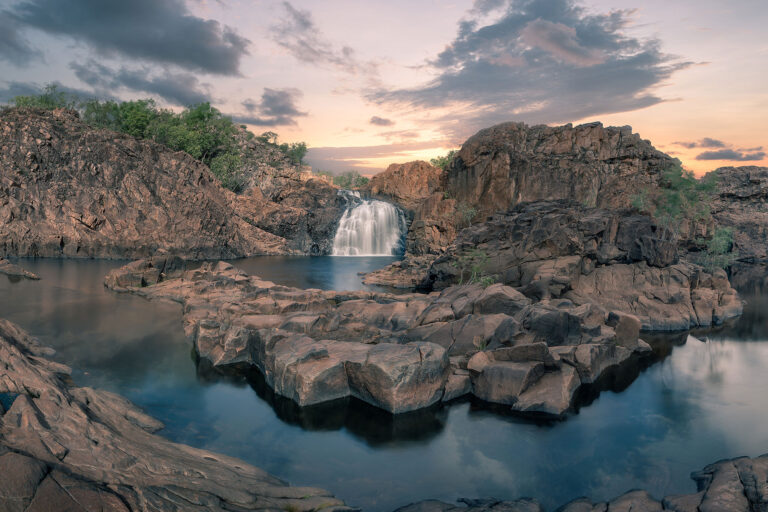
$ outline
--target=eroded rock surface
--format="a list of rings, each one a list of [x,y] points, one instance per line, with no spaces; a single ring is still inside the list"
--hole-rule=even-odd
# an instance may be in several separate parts
[[[741,314],[742,304],[723,270],[711,274],[695,264],[679,260],[677,244],[656,239],[654,226],[649,217],[626,210],[611,210],[587,207],[567,201],[540,201],[519,205],[506,213],[493,215],[488,221],[463,230],[449,249],[434,262],[421,286],[426,289],[440,289],[469,277],[475,264],[491,278],[521,290],[526,296],[536,299],[565,298],[578,305],[592,304],[639,317],[643,330],[668,331],[715,325]]]
[[[639,337],[640,321],[590,304],[578,305],[567,299],[534,302],[510,286],[498,284],[484,288],[478,285],[451,287],[438,293],[397,295],[365,291],[345,292],[297,289],[278,285],[247,275],[227,263],[206,264],[157,283],[158,264],[135,262],[110,274],[106,285],[151,298],[176,300],[184,305],[184,327],[199,356],[218,368],[257,367],[275,392],[305,406],[351,396],[393,413],[408,412],[472,393],[485,401],[506,405],[519,412],[562,415],[572,408],[575,391],[582,385],[593,383],[603,372],[651,350]],[[143,279],[147,287],[129,286]]]
[[[657,183],[661,171],[674,164],[676,160],[657,150],[650,143],[631,131],[631,127],[605,127],[600,123],[591,123],[574,127],[570,125],[551,127],[543,125],[529,126],[522,123],[504,123],[480,131],[465,142],[447,170],[445,181],[445,190],[451,198],[478,207],[481,219],[498,211],[505,211],[518,203],[541,200],[569,199],[592,206],[616,208],[629,207],[632,196],[643,188]]]
[[[660,512],[664,511],[679,512],[752,512],[768,510],[768,454],[754,458],[744,457],[716,462],[690,476],[697,482],[698,492],[685,495],[672,495],[659,500],[642,490],[633,490],[606,502],[594,502],[588,498],[579,498],[558,508],[556,512]],[[401,507],[395,512],[545,512],[544,508],[534,500],[527,498],[511,501],[492,499],[460,499],[461,505],[455,505],[435,500],[428,500]]]
[[[154,434],[162,425],[120,396],[108,392],[74,386],[69,379],[70,369],[47,358],[52,353],[12,323],[0,319],[0,392],[14,399],[7,411],[0,411],[0,510],[38,511],[59,510],[88,512],[98,510],[120,511],[157,510],[351,510],[325,491],[313,488],[292,487],[265,472],[236,459],[174,443]]]
[[[182,152],[175,152],[152,142],[105,130],[95,130],[81,122],[75,112],[64,110],[6,109],[0,112],[0,255],[59,257],[135,258],[149,256],[159,249],[194,259],[249,256],[259,254],[282,254],[291,252],[286,240],[256,227],[235,213],[233,206],[234,194],[222,188],[206,166]]]
[[[740,260],[752,262],[768,261],[768,168],[751,166],[721,168],[714,171],[718,178],[718,196],[712,207],[714,219],[718,225],[733,228],[734,248],[739,254]]]

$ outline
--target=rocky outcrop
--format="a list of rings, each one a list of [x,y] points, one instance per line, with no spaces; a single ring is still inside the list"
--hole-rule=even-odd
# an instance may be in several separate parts
[[[40,278],[35,274],[26,270],[19,266],[14,264],[9,261],[5,259],[0,259],[0,274],[4,274],[12,278],[16,278],[20,279],[23,278],[33,280],[39,280]]]
[[[360,190],[378,199],[396,203],[404,209],[411,212],[415,212],[425,199],[442,190],[442,182],[443,170],[424,161],[413,161],[402,164],[392,164],[384,171],[372,177],[368,183]]]
[[[603,372],[649,352],[649,346],[639,339],[640,320],[588,304],[579,306],[568,300],[534,302],[513,288],[499,284],[484,288],[478,285],[450,287],[440,293],[395,295],[371,292],[342,292],[294,289],[249,276],[226,263],[209,263],[164,280],[156,279],[164,262],[135,262],[109,275],[105,284],[152,299],[170,299],[184,304],[184,328],[200,358],[223,370],[258,368],[273,391],[303,406],[316,404],[351,396],[392,413],[412,411],[472,393],[485,401],[506,405],[513,411],[560,416],[573,408],[576,391],[584,384],[593,384]]]
[[[236,212],[245,220],[258,228],[287,240],[287,247],[301,254],[322,255],[331,253],[334,236],[340,219],[348,205],[345,196],[340,194],[337,188],[320,179],[310,178],[296,172],[285,172],[293,175],[293,179],[286,178],[277,182],[283,187],[266,196],[261,188],[255,187],[249,189],[237,197],[234,204]],[[274,180],[271,185],[268,190],[275,186]]]
[[[160,249],[197,259],[283,253],[288,251],[285,240],[261,230],[234,214],[231,204],[234,195],[221,187],[207,168],[184,153],[171,151],[155,143],[104,130],[95,130],[82,123],[74,112],[65,110],[43,111],[24,109],[6,109],[0,113],[0,255],[59,257],[133,258],[150,255]]]
[[[522,123],[504,123],[480,131],[466,141],[447,169],[445,179],[445,192],[460,203],[465,203],[477,207],[479,220],[498,211],[505,211],[518,203],[541,200],[570,199],[586,205],[612,208],[629,207],[632,196],[647,186],[656,184],[662,171],[678,161],[657,150],[649,142],[632,133],[631,127],[605,127],[600,123],[591,123],[574,127],[569,125],[554,127],[539,125],[530,127]]]
[[[69,368],[47,359],[51,352],[13,324],[0,319],[0,360],[4,361],[0,375],[0,395],[8,409],[0,408],[0,510],[132,511],[137,510],[351,510],[324,490],[291,486],[264,472],[237,459],[173,443],[153,433],[163,426],[123,398],[112,393],[74,386],[69,377]]]
[[[718,324],[741,313],[742,305],[723,270],[710,274],[694,264],[677,260],[677,243],[658,240],[651,219],[628,210],[616,211],[586,207],[567,201],[543,201],[521,205],[462,231],[450,248],[433,263],[421,287],[428,289],[440,289],[475,275],[484,275],[521,290],[525,295],[536,299],[565,298],[579,305],[594,304],[638,317],[644,330],[671,331]]]
[[[716,200],[712,203],[712,211],[715,222],[720,226],[732,228],[734,239],[734,250],[738,252],[740,260],[749,262],[768,261],[768,168],[762,167],[749,166],[745,167],[729,167],[717,169],[714,173],[718,178],[718,187]]]
[[[620,511],[655,512],[669,511],[678,512],[743,512],[762,511],[768,509],[768,455],[753,458],[744,457],[716,462],[691,475],[699,490],[692,494],[668,496],[660,500],[641,490],[633,490],[607,502],[594,502],[588,498],[579,498],[558,508],[557,512],[597,512]],[[458,500],[465,506],[455,505],[435,500],[424,501],[399,508],[396,512],[544,512],[544,508],[533,499],[525,498],[513,501],[503,501],[495,499],[464,499]]]
[[[345,204],[334,186],[313,177],[310,172],[289,163],[279,150],[253,140],[246,141],[242,173],[250,179],[243,194],[236,195],[222,187],[206,166],[183,152],[175,152],[150,141],[87,126],[70,110],[48,111],[12,108],[0,111],[0,255],[81,258],[144,258],[162,250],[191,259],[231,258],[265,254],[326,254]]]

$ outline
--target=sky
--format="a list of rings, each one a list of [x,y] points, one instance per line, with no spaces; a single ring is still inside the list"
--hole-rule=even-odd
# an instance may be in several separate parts
[[[599,121],[606,125],[628,126],[699,175],[725,165],[768,165],[768,35],[768,1],[757,0],[322,0],[0,0],[0,102],[37,91],[47,82],[87,97],[130,99],[151,97],[170,109],[206,100],[256,133],[275,131],[282,141],[306,141],[311,149],[307,160],[316,170],[378,172],[391,163],[435,157],[457,147],[477,130],[505,121],[555,125]]]

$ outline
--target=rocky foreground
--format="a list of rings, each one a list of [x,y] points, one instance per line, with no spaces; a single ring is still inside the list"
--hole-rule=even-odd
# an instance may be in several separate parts
[[[0,509],[7,511],[41,511],[238,510],[350,510],[339,500],[321,489],[292,487],[259,469],[233,458],[173,443],[153,434],[163,426],[123,398],[108,392],[74,386],[69,379],[70,369],[47,358],[52,352],[13,324],[0,319]]]
[[[13,324],[0,319],[0,358],[3,362],[0,382],[0,509],[11,511],[80,511],[265,510],[338,511],[351,509],[324,491],[312,488],[291,487],[260,470],[236,459],[170,442],[153,433],[163,425],[144,414],[128,401],[112,393],[74,386],[68,377],[69,369],[48,359],[51,352]],[[680,512],[760,511],[768,509],[768,455],[752,459],[745,457],[717,462],[691,475],[697,484],[698,493],[673,496],[658,500],[643,491],[631,491],[608,502],[595,503],[584,497],[557,509],[563,512],[654,511],[666,510]],[[525,498],[512,501],[489,499],[465,499],[460,506],[431,500],[402,507],[397,512],[541,512],[545,510],[534,500]]]
[[[178,258],[160,257],[134,262],[107,275],[106,286],[118,291],[128,291],[152,299],[170,299],[184,304],[184,328],[198,356],[217,368],[258,368],[273,391],[304,406],[351,396],[393,413],[408,412],[470,394],[485,401],[505,405],[517,412],[560,416],[572,409],[577,389],[596,382],[603,373],[650,351],[650,347],[638,337],[643,321],[622,307],[627,303],[596,302],[582,297],[579,303],[567,296],[537,293],[553,285],[552,272],[537,271],[550,277],[527,294],[505,284],[452,286],[434,293],[396,295],[365,291],[351,292],[304,290],[277,285],[246,274],[227,263],[208,263],[189,271]],[[690,307],[685,324],[709,325],[741,313],[741,303],[723,275],[712,276],[699,268],[672,268],[666,269],[654,297],[651,293],[642,301],[649,309],[676,313],[679,307]],[[682,294],[676,289],[663,294],[664,283],[681,282],[684,269],[695,276],[695,287],[686,281],[688,295],[671,302],[669,296]],[[593,235],[607,229],[598,219],[592,219]],[[542,257],[549,241],[531,252]],[[645,258],[659,258],[655,253]]]

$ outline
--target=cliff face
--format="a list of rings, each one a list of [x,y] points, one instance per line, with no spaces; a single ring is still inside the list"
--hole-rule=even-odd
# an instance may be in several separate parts
[[[647,141],[632,133],[631,127],[604,127],[599,122],[574,127],[570,125],[551,127],[542,125],[530,127],[521,123],[505,123],[482,130],[467,140],[446,171],[445,190],[448,196],[477,208],[479,220],[498,211],[504,211],[519,203],[539,200],[570,199],[587,205],[612,208],[629,206],[631,197],[643,188],[656,183],[662,170],[674,164],[676,160],[657,150]]]
[[[145,257],[163,249],[190,259],[232,258],[263,254],[325,253],[343,209],[335,188],[319,180],[313,180],[286,160],[274,161],[253,148],[242,170],[250,177],[249,192],[238,196],[220,186],[207,167],[183,152],[175,152],[155,143],[108,131],[93,129],[81,121],[75,112],[8,109],[0,112],[0,256],[131,258]]]
[[[733,228],[734,248],[739,254],[739,258],[745,261],[768,261],[768,168],[752,166],[743,167],[724,167],[713,172],[718,175],[718,195],[712,206],[713,216],[718,225]]]

